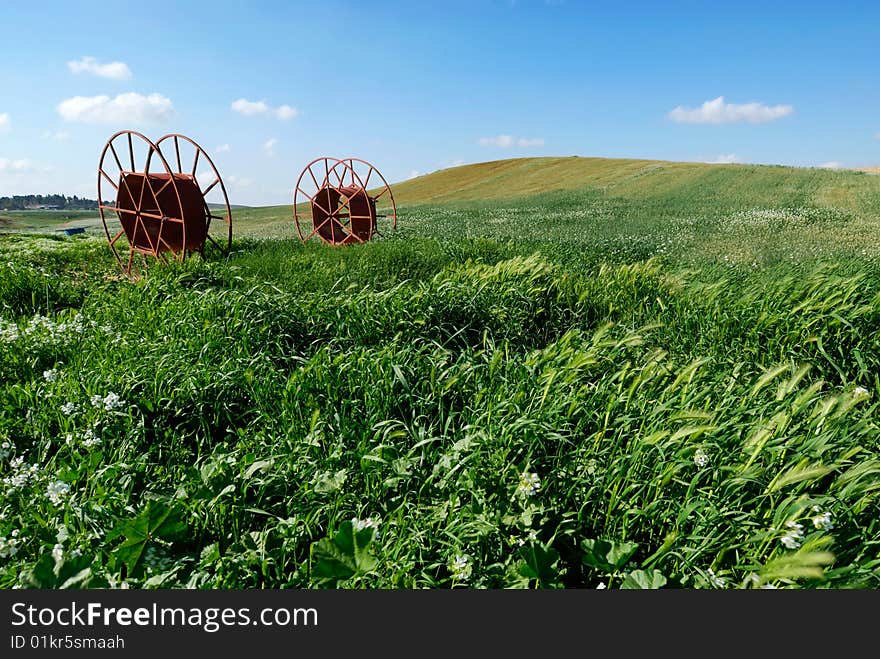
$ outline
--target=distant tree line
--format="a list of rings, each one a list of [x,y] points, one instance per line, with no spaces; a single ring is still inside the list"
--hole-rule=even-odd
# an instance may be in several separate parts
[[[58,209],[63,210],[96,210],[99,203],[95,200],[58,194],[50,194],[48,195],[16,195],[9,197],[0,197],[0,210]]]

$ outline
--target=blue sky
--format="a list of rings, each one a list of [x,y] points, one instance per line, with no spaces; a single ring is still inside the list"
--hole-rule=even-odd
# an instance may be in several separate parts
[[[457,164],[524,156],[594,156],[856,167],[880,165],[880,2],[577,2],[573,0],[482,0],[435,2],[328,1],[324,2],[42,2],[6,0],[0,6],[0,195],[52,192],[95,197],[98,159],[105,142],[117,129],[135,129],[154,139],[170,132],[184,133],[199,142],[214,159],[227,184],[232,204],[290,204],[295,179],[310,160],[318,156],[359,157],[370,161],[392,182]]]

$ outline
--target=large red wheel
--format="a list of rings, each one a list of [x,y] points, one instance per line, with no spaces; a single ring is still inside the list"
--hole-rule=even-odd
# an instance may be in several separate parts
[[[175,177],[158,147],[141,133],[125,130],[113,135],[106,144],[100,156],[98,175],[98,196],[99,212],[110,248],[124,273],[131,278],[137,277],[133,269],[136,255],[144,256],[151,255],[158,260],[167,260],[166,254],[170,253],[181,261],[185,258],[185,250],[176,249],[177,245],[186,243],[186,231],[183,206]],[[112,188],[115,201],[109,203],[103,194]]]
[[[212,160],[202,147],[190,138],[179,134],[168,134],[157,140],[156,144],[170,164],[179,185],[181,181],[192,181],[202,199],[205,225],[203,232],[204,242],[196,248],[204,257],[204,249],[209,243],[224,256],[230,253],[232,238],[232,213],[226,189],[219,172]],[[203,233],[190,227],[190,233]]]

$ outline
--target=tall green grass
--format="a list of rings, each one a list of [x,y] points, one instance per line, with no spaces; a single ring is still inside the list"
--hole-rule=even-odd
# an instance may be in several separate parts
[[[332,249],[285,239],[238,238],[229,260],[150,268],[139,282],[121,280],[101,240],[41,241],[26,237],[4,244],[0,303],[0,586],[50,587],[389,588],[505,587],[874,588],[880,585],[880,444],[878,432],[880,268],[856,228],[874,221],[868,213],[809,206],[717,208],[689,221],[681,204],[667,211],[640,202],[556,193],[509,206],[478,205],[410,208],[394,238],[348,249]],[[825,231],[841,236],[835,246],[814,242]]]

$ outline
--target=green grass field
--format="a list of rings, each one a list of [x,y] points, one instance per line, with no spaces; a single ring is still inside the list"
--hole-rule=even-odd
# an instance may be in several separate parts
[[[349,249],[299,243],[288,206],[235,210],[233,252],[227,260],[191,258],[183,265],[151,266],[137,283],[122,278],[101,230],[67,238],[19,230],[0,238],[0,587],[263,588],[876,588],[880,586],[880,439],[878,428],[880,285],[880,177],[864,172],[583,158],[541,158],[483,163],[443,171],[393,186],[401,217],[394,235]]]

